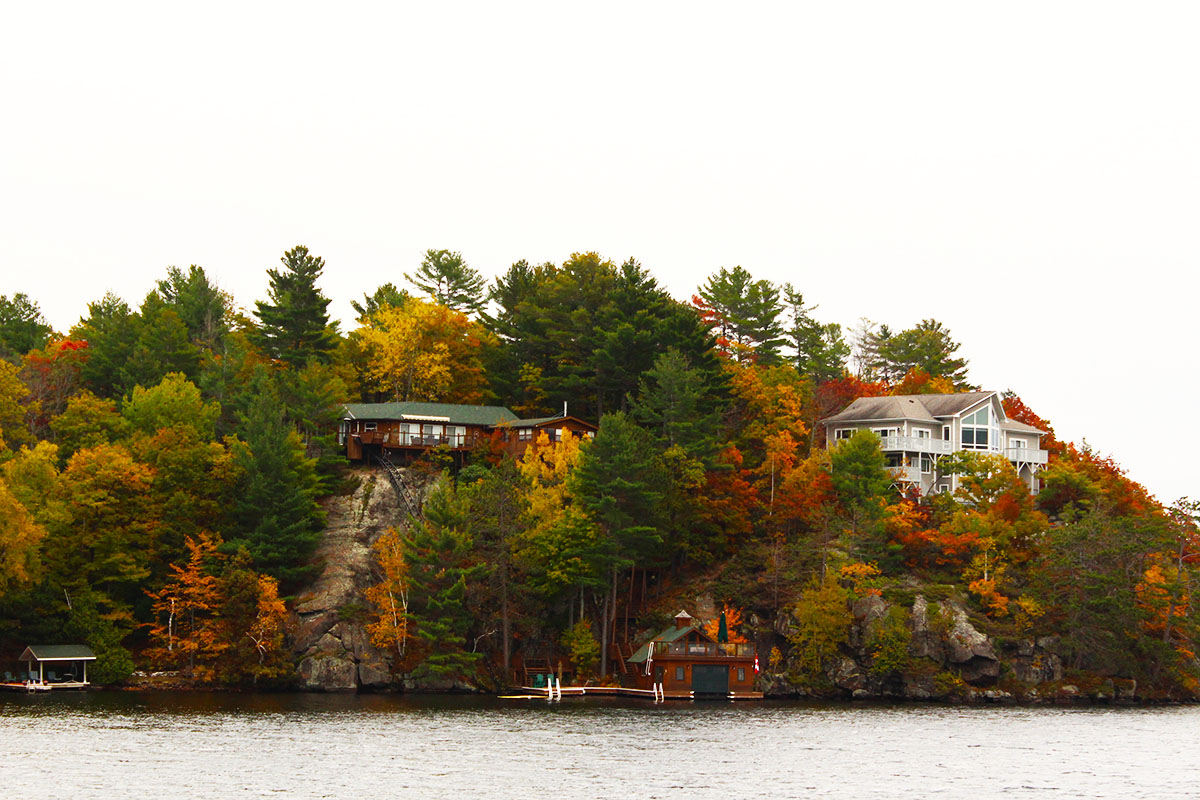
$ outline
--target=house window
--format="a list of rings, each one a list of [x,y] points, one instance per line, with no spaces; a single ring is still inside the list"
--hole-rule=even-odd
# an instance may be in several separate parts
[[[948,493],[951,491],[950,484],[941,484],[938,488],[939,493]]]
[[[745,682],[745,668],[740,666],[737,670],[737,682]]]
[[[895,454],[886,454],[886,467],[893,468],[904,466],[902,454],[895,453]]]
[[[853,429],[837,429],[835,432],[835,441],[839,441],[851,438],[856,430]]]
[[[991,419],[990,408],[986,406],[964,418],[962,424],[962,445],[964,449],[984,450],[989,449],[989,431]]]
[[[675,666],[675,681],[685,681],[685,668],[682,666]]]
[[[922,474],[928,474],[932,473],[933,463],[933,458],[923,453],[920,458],[920,465]]]
[[[364,424],[364,430],[368,432],[375,431],[377,430],[377,423],[373,422],[368,422]]]
[[[951,425],[943,425],[942,430],[942,440],[948,441],[952,439],[951,429]]]
[[[931,432],[927,429],[915,429],[914,434],[917,439],[927,440],[931,438]]]
[[[532,428],[519,428],[518,431],[518,441],[527,441],[531,440],[532,436]]]

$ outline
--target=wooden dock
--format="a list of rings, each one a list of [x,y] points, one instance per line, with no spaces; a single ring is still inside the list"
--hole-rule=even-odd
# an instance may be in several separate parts
[[[53,690],[80,690],[88,688],[91,683],[78,681],[46,682],[31,681],[23,682],[13,682],[0,682],[0,690],[27,692],[45,692]]]
[[[609,697],[632,697],[655,700],[695,700],[695,693],[691,691],[656,691],[652,689],[643,689],[609,686],[563,686],[553,688],[524,686],[519,688],[524,694],[502,696],[507,699],[529,699],[550,698],[552,692],[555,697],[580,696]],[[726,699],[731,701],[742,700],[761,700],[764,696],[762,692],[728,692]],[[710,699],[720,699],[718,695]]]

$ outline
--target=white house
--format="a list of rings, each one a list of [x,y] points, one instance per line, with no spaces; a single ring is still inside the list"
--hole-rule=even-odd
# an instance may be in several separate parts
[[[980,391],[956,394],[911,395],[859,398],[840,413],[822,420],[828,448],[864,428],[878,434],[890,469],[900,485],[918,485],[922,494],[952,491],[957,488],[957,476],[942,474],[937,466],[941,457],[959,451],[994,453],[1003,455],[1010,460],[1033,494],[1040,489],[1037,474],[1048,462],[1048,452],[1040,448],[1040,438],[1046,432],[1006,417],[999,392]]]

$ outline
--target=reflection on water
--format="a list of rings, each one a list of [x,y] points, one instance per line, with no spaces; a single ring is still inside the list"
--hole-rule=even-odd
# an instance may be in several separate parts
[[[0,792],[9,797],[199,798],[231,795],[315,798],[461,796],[584,798],[628,795],[635,798],[934,797],[1193,797],[1200,794],[1194,743],[1200,724],[1200,708],[1110,709],[999,708],[849,705],[825,706],[784,703],[685,703],[658,705],[628,700],[570,699],[556,703],[464,697],[67,692],[36,696],[0,695]]]

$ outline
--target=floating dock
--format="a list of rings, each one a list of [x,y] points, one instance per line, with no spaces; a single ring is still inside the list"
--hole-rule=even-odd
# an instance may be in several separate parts
[[[524,694],[504,695],[501,699],[556,699],[567,696],[626,697],[634,697],[662,702],[668,700],[696,700],[695,691],[665,691],[658,687],[654,689],[643,689],[609,686],[571,686],[537,687],[523,686],[518,690]],[[761,700],[764,696],[762,692],[728,692],[723,699],[732,700]],[[722,699],[721,695],[702,695],[701,699]]]
[[[89,682],[75,681],[45,682],[34,681],[16,682],[0,682],[0,690],[28,692],[47,692],[53,690],[81,690],[90,686]]]

